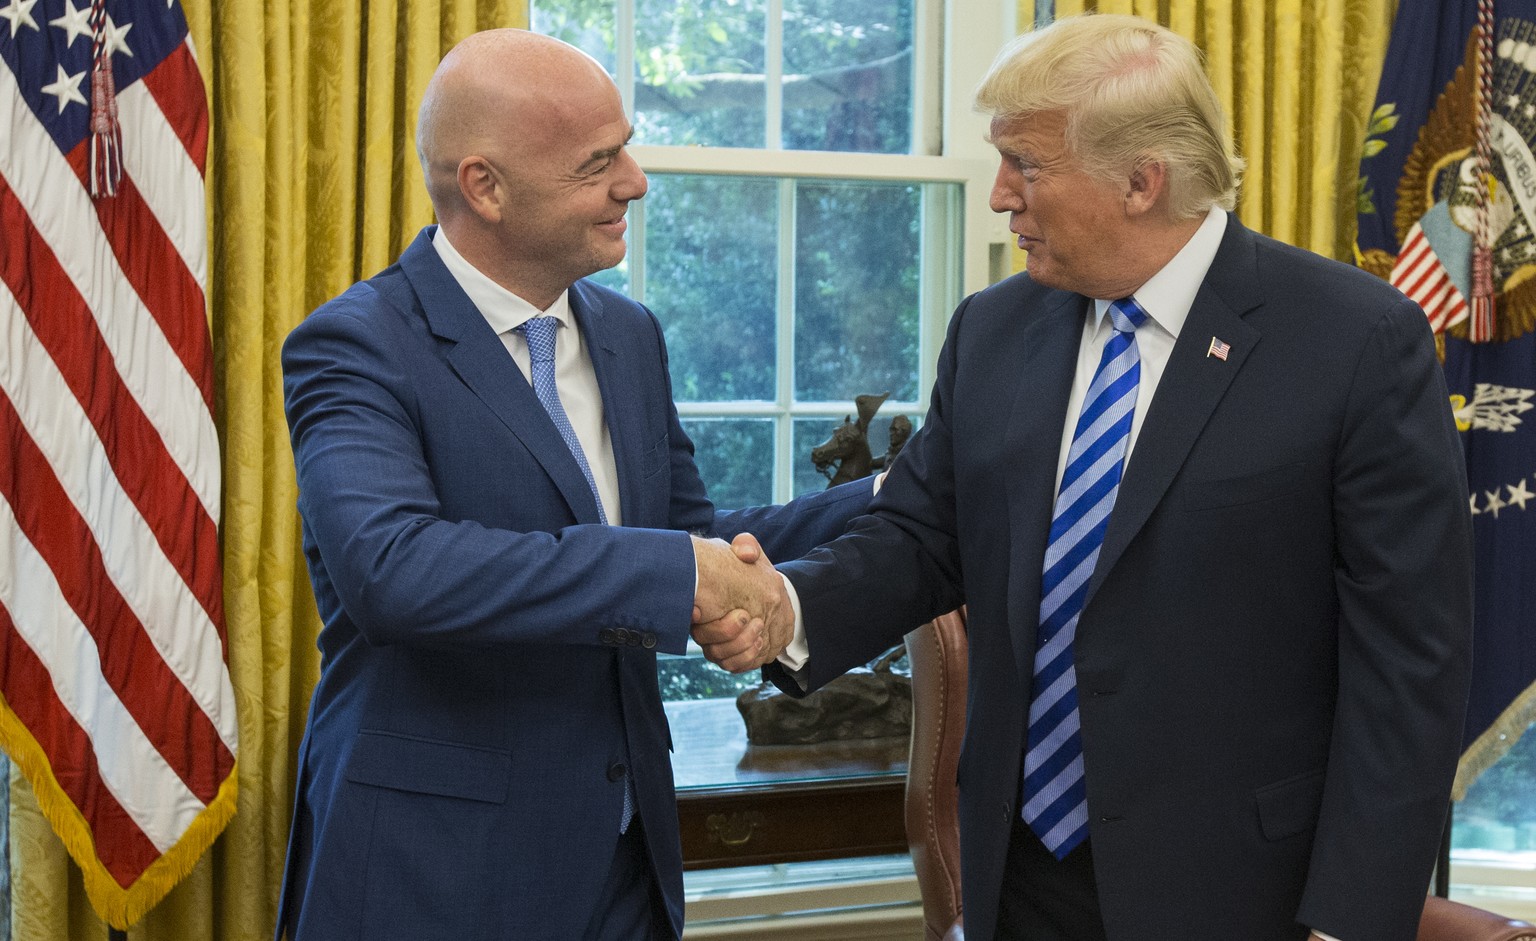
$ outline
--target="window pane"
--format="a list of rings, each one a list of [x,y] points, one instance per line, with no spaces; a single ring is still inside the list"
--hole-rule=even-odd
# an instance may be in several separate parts
[[[770,419],[689,418],[682,421],[684,429],[695,444],[695,460],[712,502],[721,510],[772,504],[773,489],[774,421]]]
[[[764,146],[766,101],[764,78],[765,0],[697,0],[681,5],[672,0],[636,0],[635,109],[636,143],[663,145],[704,145],[760,148]]]
[[[837,427],[842,423],[841,419],[794,419],[792,436],[793,444],[793,483],[792,492],[795,497],[826,489],[830,484],[829,478],[817,470],[811,458],[811,451],[826,442]]]
[[[530,4],[530,18],[533,31],[552,36],[575,46],[593,56],[612,75],[616,72],[615,35],[615,0],[533,0]]]
[[[680,401],[773,400],[775,387],[777,182],[765,179],[656,174],[645,204],[645,294],[666,329],[674,396]]]
[[[913,0],[785,0],[783,43],[783,148],[792,149],[897,153],[911,152],[913,56]]]
[[[897,183],[826,182],[801,184],[797,190],[795,369],[795,396],[798,401],[850,401],[856,394],[888,392],[894,400],[915,400],[918,396],[921,185]]]

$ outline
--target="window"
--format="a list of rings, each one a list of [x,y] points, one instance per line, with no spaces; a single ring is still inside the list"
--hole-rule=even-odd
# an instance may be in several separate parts
[[[689,0],[533,0],[533,27],[585,49],[610,69],[632,111],[638,140],[644,144],[884,153],[922,152],[913,145],[915,16],[919,6],[912,0]]]
[[[629,253],[624,263],[594,279],[652,306],[666,332],[675,400],[712,499],[725,508],[783,501],[827,486],[808,454],[853,412],[856,394],[890,394],[867,435],[874,455],[885,452],[890,418],[903,414],[920,426],[947,318],[963,294],[989,281],[989,244],[1006,236],[985,206],[994,167],[981,120],[971,115],[968,93],[1012,26],[1000,9],[946,31],[940,0],[531,0],[531,26],[588,51],[613,74],[636,130],[631,150],[651,179],[650,194],[630,207]],[[756,681],[731,677],[694,656],[663,661],[662,686],[679,751],[674,757],[682,807],[685,853],[696,866],[689,833],[743,849],[737,861],[772,862],[750,839],[765,785],[778,797],[802,783],[846,776],[854,788],[884,772],[891,828],[898,838],[905,741],[863,747],[839,769],[815,756],[766,762],[749,750],[734,699]],[[811,853],[895,851],[879,839]],[[709,790],[726,802],[690,815],[689,802]],[[973,46],[961,57],[943,51],[965,35]],[[728,791],[758,788],[751,800],[732,805]],[[938,96],[947,87],[962,105],[956,109]],[[823,791],[815,803],[834,806]]]
[[[655,308],[665,327],[677,401],[713,499],[723,508],[781,501],[827,485],[807,456],[849,414],[856,394],[891,393],[868,438],[876,454],[883,453],[889,416],[903,413],[919,421],[944,325],[961,292],[965,183],[978,173],[975,164],[936,158],[937,144],[920,133],[936,106],[918,102],[914,20],[928,4],[916,0],[710,0],[682,5],[640,0],[534,0],[533,27],[578,45],[613,70],[636,126],[633,151],[651,176],[651,194],[631,207],[630,253],[624,264],[596,278]]]
[[[874,454],[883,453],[891,415],[919,416],[943,322],[934,311],[953,309],[957,241],[923,248],[925,229],[948,233],[958,212],[959,188],[955,183],[656,173],[647,199],[632,207],[631,254],[623,269],[605,273],[609,284],[651,304],[665,325],[675,398],[713,499],[723,508],[777,502],[827,486],[808,455],[850,413],[856,393],[890,393],[867,438]]]

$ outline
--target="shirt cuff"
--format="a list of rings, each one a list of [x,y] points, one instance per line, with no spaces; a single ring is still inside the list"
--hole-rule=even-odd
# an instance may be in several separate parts
[[[794,615],[795,627],[793,639],[776,660],[792,673],[802,670],[808,661],[809,649],[802,617],[800,601],[792,582],[783,573],[779,573],[784,585]]]
[[[1340,941],[1337,938],[1319,931],[1313,930],[1312,934],[1323,941]]]

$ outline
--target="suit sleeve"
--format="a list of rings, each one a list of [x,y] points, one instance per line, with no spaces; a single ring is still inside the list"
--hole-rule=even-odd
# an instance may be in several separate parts
[[[846,534],[800,560],[779,566],[798,594],[811,657],[793,678],[779,663],[766,666],[763,674],[791,696],[802,696],[899,642],[907,632],[962,603],[962,593],[955,505],[955,477],[951,414],[963,317],[969,298],[956,312],[939,358],[937,379],[924,423],[905,446],[866,516],[856,519]]]
[[[1472,594],[1470,518],[1462,454],[1429,330],[1420,309],[1404,299],[1381,317],[1359,362],[1336,455],[1334,498],[1338,611],[1338,694],[1323,799],[1299,922],[1346,940],[1413,937],[1448,806],[1448,796],[1459,753],[1468,683]]]
[[[333,599],[320,598],[322,611],[345,611],[370,643],[465,647],[528,643],[598,644],[602,628],[619,627],[656,634],[658,649],[678,653],[685,649],[694,589],[694,560],[686,532],[587,525],[562,526],[562,515],[530,506],[526,531],[492,528],[473,519],[449,517],[441,506],[423,444],[423,422],[413,390],[411,362],[400,333],[383,330],[359,316],[375,298],[350,296],[319,310],[294,331],[283,349],[284,391],[311,565],[322,565]]]

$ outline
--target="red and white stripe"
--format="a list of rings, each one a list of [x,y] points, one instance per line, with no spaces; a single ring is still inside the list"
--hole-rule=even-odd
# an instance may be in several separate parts
[[[1437,333],[1466,319],[1470,310],[1467,301],[1434,251],[1419,224],[1415,223],[1406,238],[1389,279],[1391,284],[1417,303],[1425,311],[1433,331]]]
[[[158,900],[176,876],[138,893],[138,879],[167,854],[197,857],[219,827],[203,825],[195,847],[183,842],[213,804],[231,802],[238,733],[225,636],[219,551],[220,453],[213,417],[212,353],[206,317],[207,247],[203,179],[208,124],[205,91],[186,42],[145,78],[116,93],[122,143],[122,176],[114,196],[93,201],[89,193],[90,138],[65,156],[23,102],[13,73],[0,67],[0,232],[0,672],[0,696],[27,734],[7,743],[33,781],[47,814],[84,870],[93,902],[120,928]],[[123,896],[104,899],[99,877],[104,871]],[[82,859],[82,833],[93,859]]]

